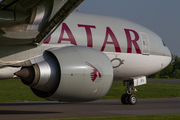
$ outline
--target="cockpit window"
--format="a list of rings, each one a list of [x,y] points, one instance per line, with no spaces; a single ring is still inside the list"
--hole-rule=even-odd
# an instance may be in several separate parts
[[[164,46],[166,46],[165,42],[162,40]]]

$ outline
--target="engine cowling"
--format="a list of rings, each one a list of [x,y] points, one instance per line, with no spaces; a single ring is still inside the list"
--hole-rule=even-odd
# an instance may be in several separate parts
[[[23,67],[21,71],[17,72],[16,75],[20,77],[25,84],[31,87],[32,91],[38,96],[44,98],[48,100],[53,100],[71,102],[82,102],[95,100],[103,97],[109,90],[112,84],[113,78],[113,70],[111,62],[107,56],[103,53],[99,51],[92,48],[83,47],[77,46],[72,46],[70,47],[60,48],[56,48],[45,51],[41,59],[45,59],[43,60],[35,59],[37,63],[29,67]],[[42,61],[38,63],[37,61]]]

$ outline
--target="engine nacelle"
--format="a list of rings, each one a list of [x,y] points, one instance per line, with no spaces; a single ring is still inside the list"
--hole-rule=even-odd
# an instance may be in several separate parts
[[[53,100],[71,102],[82,102],[95,100],[103,97],[109,90],[112,84],[113,78],[113,70],[111,62],[107,56],[103,53],[99,51],[92,48],[75,46],[70,47],[58,48],[51,49],[44,52],[43,56],[44,62],[38,62],[32,66],[23,68],[23,69],[15,74],[20,77],[25,84],[30,86],[33,92],[38,96],[49,100]],[[36,58],[35,61],[38,61]]]

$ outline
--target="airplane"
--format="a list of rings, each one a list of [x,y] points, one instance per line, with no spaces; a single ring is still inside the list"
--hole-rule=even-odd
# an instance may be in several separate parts
[[[157,34],[142,26],[132,22],[123,19],[106,16],[87,13],[73,12],[84,0],[1,0],[0,3],[0,80],[12,78],[20,78],[23,83],[29,86],[35,95],[44,99],[53,101],[76,102],[84,102],[96,100],[102,98],[109,90],[114,80],[118,80],[123,81],[124,86],[127,86],[126,92],[122,95],[121,100],[122,104],[126,104],[135,105],[137,102],[137,96],[132,92],[136,91],[135,87],[147,83],[146,77],[163,69],[171,62],[171,54],[168,48]]]

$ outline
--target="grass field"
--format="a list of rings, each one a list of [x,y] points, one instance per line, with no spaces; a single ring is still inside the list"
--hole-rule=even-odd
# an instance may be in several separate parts
[[[135,116],[122,116],[108,117],[104,117],[90,118],[81,118],[67,119],[48,119],[51,120],[180,120],[180,115],[145,115],[147,116],[142,115],[139,115]]]
[[[152,82],[148,82],[146,85],[138,86],[136,88],[138,91],[134,93],[139,98],[165,98],[180,97],[180,84],[172,83],[164,83]],[[112,86],[110,90],[102,99],[120,99],[122,94],[124,94],[126,89],[126,86],[123,86],[123,85],[122,81],[114,81]]]
[[[0,102],[12,102],[31,101],[45,101],[45,100],[38,97],[33,94],[29,87],[24,85],[20,80],[14,79],[9,79],[11,80],[6,80],[0,81]],[[163,98],[180,97],[180,84],[168,83],[161,83],[149,82],[148,84],[141,86],[136,87],[138,91],[138,92],[135,93],[138,98]],[[144,116],[126,116],[108,117],[88,118],[67,119],[60,119],[63,120],[120,120],[118,119],[125,120],[130,120],[128,119],[135,120],[150,120],[148,119],[155,120],[180,120],[180,115],[148,115]],[[107,94],[107,95],[102,98],[103,100],[112,99],[120,99],[126,88],[123,84],[122,81],[114,81],[112,86],[110,90]],[[59,120],[57,119],[50,119],[53,120]]]
[[[8,80],[4,80],[0,81],[0,102],[7,102],[26,101],[45,101],[45,100],[38,97],[33,94],[29,87],[24,85],[20,80],[15,79],[12,79]],[[149,82],[148,84],[136,87],[138,91],[139,92],[135,92],[135,93],[139,100],[139,98],[167,98],[176,97],[180,97],[180,84],[168,83],[159,83]],[[126,87],[124,86],[123,85],[122,81],[114,81],[112,86],[110,90],[107,94],[107,95],[102,98],[103,100],[112,99],[120,99],[122,94],[125,92]]]
[[[45,101],[45,100],[40,98],[33,94],[30,88],[22,83],[21,80],[17,79],[11,79],[7,80],[4,80],[0,81],[0,102],[12,102],[27,101]]]

